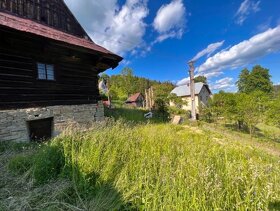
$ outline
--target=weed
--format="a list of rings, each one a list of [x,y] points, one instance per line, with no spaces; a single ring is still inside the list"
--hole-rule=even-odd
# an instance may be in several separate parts
[[[16,174],[22,174],[28,171],[33,165],[33,161],[34,163],[33,157],[30,155],[18,155],[14,157],[10,160],[10,161],[8,165],[9,170],[10,170]]]
[[[34,167],[33,171],[35,180],[38,184],[42,184],[47,182],[52,179],[56,179],[60,173],[61,173],[65,163],[63,151],[60,146],[44,146],[39,150],[38,154],[35,155],[34,162]]]

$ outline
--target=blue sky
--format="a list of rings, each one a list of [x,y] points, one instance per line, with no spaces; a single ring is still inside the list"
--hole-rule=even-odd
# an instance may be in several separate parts
[[[212,88],[217,91],[223,89],[229,91],[236,91],[235,84],[241,69],[245,67],[252,68],[253,65],[259,64],[269,69],[275,84],[280,83],[280,1],[276,0],[184,0],[164,0],[160,1],[148,0],[105,0],[101,1],[89,0],[78,1],[74,0],[66,0],[67,4],[95,42],[124,57],[124,61],[114,70],[107,71],[108,74],[118,74],[125,67],[131,67],[134,71],[135,75],[162,81],[170,81],[180,84],[186,83],[188,75],[188,69],[187,62],[196,56],[197,75],[206,75]]]

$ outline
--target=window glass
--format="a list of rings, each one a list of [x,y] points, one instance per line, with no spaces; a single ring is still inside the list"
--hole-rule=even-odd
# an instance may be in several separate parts
[[[52,65],[46,65],[47,79],[50,80],[54,80],[54,66]]]
[[[55,80],[54,73],[54,66],[52,65],[40,63],[37,63],[38,77],[39,80]]]
[[[46,78],[45,65],[41,63],[37,63],[38,75],[38,79],[45,80],[46,80]]]

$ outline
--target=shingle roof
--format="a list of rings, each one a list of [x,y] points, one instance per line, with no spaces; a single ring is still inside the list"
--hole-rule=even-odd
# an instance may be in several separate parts
[[[75,36],[58,30],[41,24],[31,20],[24,18],[22,18],[2,12],[0,12],[0,25],[1,25],[20,31],[29,33],[43,37],[62,42],[92,50],[115,57],[120,60],[122,59],[121,57],[98,45],[91,41],[84,38],[80,38]]]
[[[127,102],[136,102],[138,99],[142,94],[141,93],[137,93],[129,97],[126,101]]]
[[[185,85],[177,87],[171,91],[171,93],[175,94],[180,97],[186,96],[190,96],[191,95],[190,93],[190,89],[189,85]],[[209,88],[208,85],[207,85],[203,83],[195,83],[195,95],[198,95],[201,91],[204,86],[206,86],[206,87],[211,94],[211,92]]]

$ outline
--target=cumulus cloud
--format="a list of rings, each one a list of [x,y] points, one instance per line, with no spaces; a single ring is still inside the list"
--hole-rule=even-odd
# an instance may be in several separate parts
[[[213,43],[209,45],[208,46],[208,47],[197,54],[191,61],[195,61],[202,57],[206,55],[210,56],[213,53],[224,44],[224,41],[220,41],[222,42]]]
[[[235,15],[237,19],[236,18],[236,23],[240,25],[244,25],[243,24],[250,14],[252,14],[258,12],[260,9],[260,5],[261,1],[249,0],[244,0],[241,4],[238,10]]]
[[[216,81],[214,84],[210,85],[211,89],[214,90],[227,90],[235,87],[234,83],[233,78],[227,77]]]
[[[176,86],[182,86],[187,84],[190,83],[190,78],[185,78],[181,80],[176,83]]]
[[[162,6],[158,11],[153,23],[154,28],[159,34],[155,42],[161,42],[169,38],[181,38],[184,32],[185,25],[186,19],[186,9],[182,1],[183,0],[174,0],[170,3]]]
[[[256,60],[268,54],[280,51],[280,25],[275,28],[269,29],[262,33],[256,35],[251,38],[240,43],[232,47],[227,50],[223,50],[217,53],[213,56],[207,59],[206,62],[201,65],[197,70],[198,74],[199,73],[209,74],[213,72],[221,72],[226,69],[232,69],[244,66],[251,63]]]
[[[119,5],[118,0],[104,0],[100,1],[92,0],[84,0],[80,1],[74,0],[65,0],[66,3],[70,8],[81,23],[85,28],[93,40],[95,42],[105,47],[114,52],[122,55],[137,49],[144,45],[143,37],[145,34],[147,25],[145,24],[144,20],[148,15],[149,11],[147,5],[147,0],[126,0],[125,4]]]

